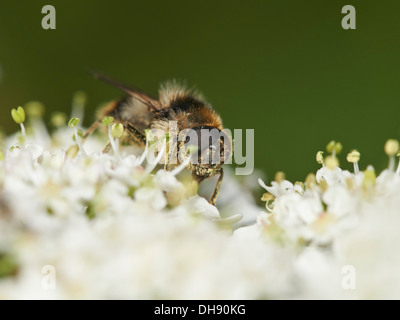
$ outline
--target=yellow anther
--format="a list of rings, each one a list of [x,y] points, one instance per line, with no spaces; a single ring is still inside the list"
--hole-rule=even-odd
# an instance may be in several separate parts
[[[321,180],[319,183],[319,185],[322,191],[324,191],[324,192],[328,190],[329,187],[327,182],[325,181],[327,180]]]
[[[339,161],[337,157],[335,156],[329,156],[325,158],[325,165],[328,169],[332,170],[336,169],[339,165]]]
[[[304,183],[300,181],[296,181],[295,184],[296,185],[300,186],[304,191],[305,187]]]
[[[281,171],[277,171],[279,172],[276,172],[274,179],[275,181],[279,183],[283,181],[284,179],[285,181],[285,173]]]
[[[263,194],[261,198],[261,201],[266,201],[266,202],[274,200],[276,198],[273,195],[267,192]]]
[[[360,159],[360,153],[356,150],[352,150],[349,154],[348,152],[347,158],[346,158],[348,162],[353,163],[358,162]]]
[[[315,187],[317,184],[316,177],[314,173],[309,173],[306,178],[305,180],[305,184],[307,189],[311,189]]]
[[[389,156],[391,156],[396,155],[399,151],[399,144],[398,140],[394,139],[390,139],[386,141],[384,149],[386,154]]]
[[[317,163],[322,164],[324,163],[323,151],[318,151],[316,155],[316,159]]]

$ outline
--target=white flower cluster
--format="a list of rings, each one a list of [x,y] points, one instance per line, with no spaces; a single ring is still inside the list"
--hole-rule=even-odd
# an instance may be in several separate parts
[[[232,235],[232,225],[241,218],[240,213],[221,217],[218,209],[197,193],[197,185],[190,176],[175,177],[183,167],[171,171],[157,170],[140,155],[135,156],[131,147],[123,148],[118,156],[101,152],[106,142],[101,135],[91,136],[84,144],[85,152],[79,152],[72,137],[73,128],[60,128],[51,135],[28,128],[24,137],[12,136],[6,139],[0,163],[0,299],[82,299],[195,299],[212,298],[237,299],[274,297],[290,289],[285,273],[290,273],[292,255],[255,238],[244,239]],[[223,193],[221,202],[230,197]],[[232,182],[233,178],[228,175],[227,180]],[[230,195],[238,191],[234,187]],[[247,193],[241,192],[237,199]]]
[[[389,168],[376,177],[374,170],[370,165],[363,173],[358,170],[359,153],[355,150],[347,156],[348,161],[353,162],[355,169],[354,173],[339,168],[335,153],[320,162],[322,166],[315,175],[310,174],[304,183],[292,184],[281,176],[268,187],[260,180],[260,184],[268,191],[264,196],[268,213],[261,214],[258,219],[256,232],[271,241],[285,248],[290,247],[297,248],[298,254],[294,266],[302,282],[302,288],[298,298],[345,298],[368,299],[400,299],[400,275],[398,271],[400,267],[400,173],[394,171],[394,156],[398,151],[398,146],[389,155]],[[351,158],[356,153],[357,158]]]
[[[223,183],[217,209],[197,194],[197,184],[178,167],[172,171],[157,170],[129,146],[110,154],[101,152],[107,141],[101,136],[91,136],[82,144],[76,126],[79,120],[70,121],[72,128],[60,127],[50,136],[37,117],[25,133],[23,108],[13,111],[13,119],[21,125],[22,138],[15,135],[5,139],[0,156],[0,299],[215,299],[400,298],[400,251],[396,249],[400,241],[400,178],[394,169],[394,156],[398,151],[398,145],[389,150],[390,166],[377,177],[372,167],[358,171],[359,154],[355,151],[348,157],[355,166],[355,173],[340,170],[336,155],[342,147],[334,143],[327,150],[332,154],[324,159],[319,152],[316,160],[323,165],[316,175],[310,174],[305,181],[292,184],[279,173],[270,187],[260,183],[268,192],[264,196],[267,212],[257,206],[250,194],[255,185],[250,178],[241,182],[228,172]],[[111,144],[117,149],[117,140]]]

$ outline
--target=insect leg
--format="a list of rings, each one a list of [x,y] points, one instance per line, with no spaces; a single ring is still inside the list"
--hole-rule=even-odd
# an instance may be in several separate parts
[[[127,121],[124,125],[125,130],[126,129],[129,136],[131,140],[140,146],[145,147],[146,141],[146,140],[145,136],[128,122]],[[103,150],[103,153],[107,153],[110,151],[111,147],[111,143],[109,141]]]
[[[167,153],[167,157],[166,161],[164,165],[164,170],[166,171],[170,171],[170,161],[172,152],[171,149],[173,148],[169,148],[167,144],[168,149]]]
[[[143,134],[132,125],[131,123],[127,122],[124,125],[124,127],[127,131],[129,136],[135,143],[144,148],[146,144],[146,138],[144,134]]]
[[[111,147],[111,143],[109,141],[104,148],[103,151],[103,153],[108,153],[110,151]]]
[[[217,182],[216,186],[213,193],[211,197],[210,203],[213,205],[215,205],[216,202],[219,194],[220,193],[220,189],[223,177],[223,168],[221,167],[220,171],[220,175]]]
[[[96,130],[101,122],[101,120],[98,120],[94,122],[85,132],[82,136],[82,139],[83,141]]]

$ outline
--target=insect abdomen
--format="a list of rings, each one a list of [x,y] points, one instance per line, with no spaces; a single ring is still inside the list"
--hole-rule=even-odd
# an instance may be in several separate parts
[[[100,115],[100,119],[106,116],[112,116],[115,120],[124,124],[128,122],[138,130],[144,133],[145,130],[149,128],[154,117],[153,113],[149,111],[147,106],[143,103],[131,97],[127,97],[120,100],[112,102],[109,106],[102,110]]]

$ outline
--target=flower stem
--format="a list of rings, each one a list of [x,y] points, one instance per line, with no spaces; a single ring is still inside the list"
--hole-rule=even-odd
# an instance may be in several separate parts
[[[87,157],[87,154],[84,149],[79,135],[76,126],[74,128],[74,133],[76,142],[79,148],[79,149],[84,157]]]
[[[114,154],[115,158],[116,156],[117,162],[120,164],[122,162],[121,157],[119,151],[119,139],[117,138],[114,139],[111,132],[111,125],[112,124],[108,125],[108,134],[111,146],[113,150]]]
[[[389,171],[394,171],[395,163],[395,159],[394,155],[390,155],[389,158]]]
[[[354,174],[357,175],[359,174],[359,169],[358,162],[354,162]]]
[[[164,152],[166,148],[166,138],[163,138],[161,150],[159,150],[158,156],[154,160],[150,162],[148,160],[148,163],[146,167],[145,171],[147,174],[151,172],[157,165],[161,159],[164,154]]]
[[[140,157],[135,163],[136,166],[140,166],[143,162],[147,155],[149,148],[148,141],[146,138],[146,142],[145,149]]]
[[[25,127],[23,123],[20,123],[21,132],[22,136],[24,139],[25,141],[26,135]]]

